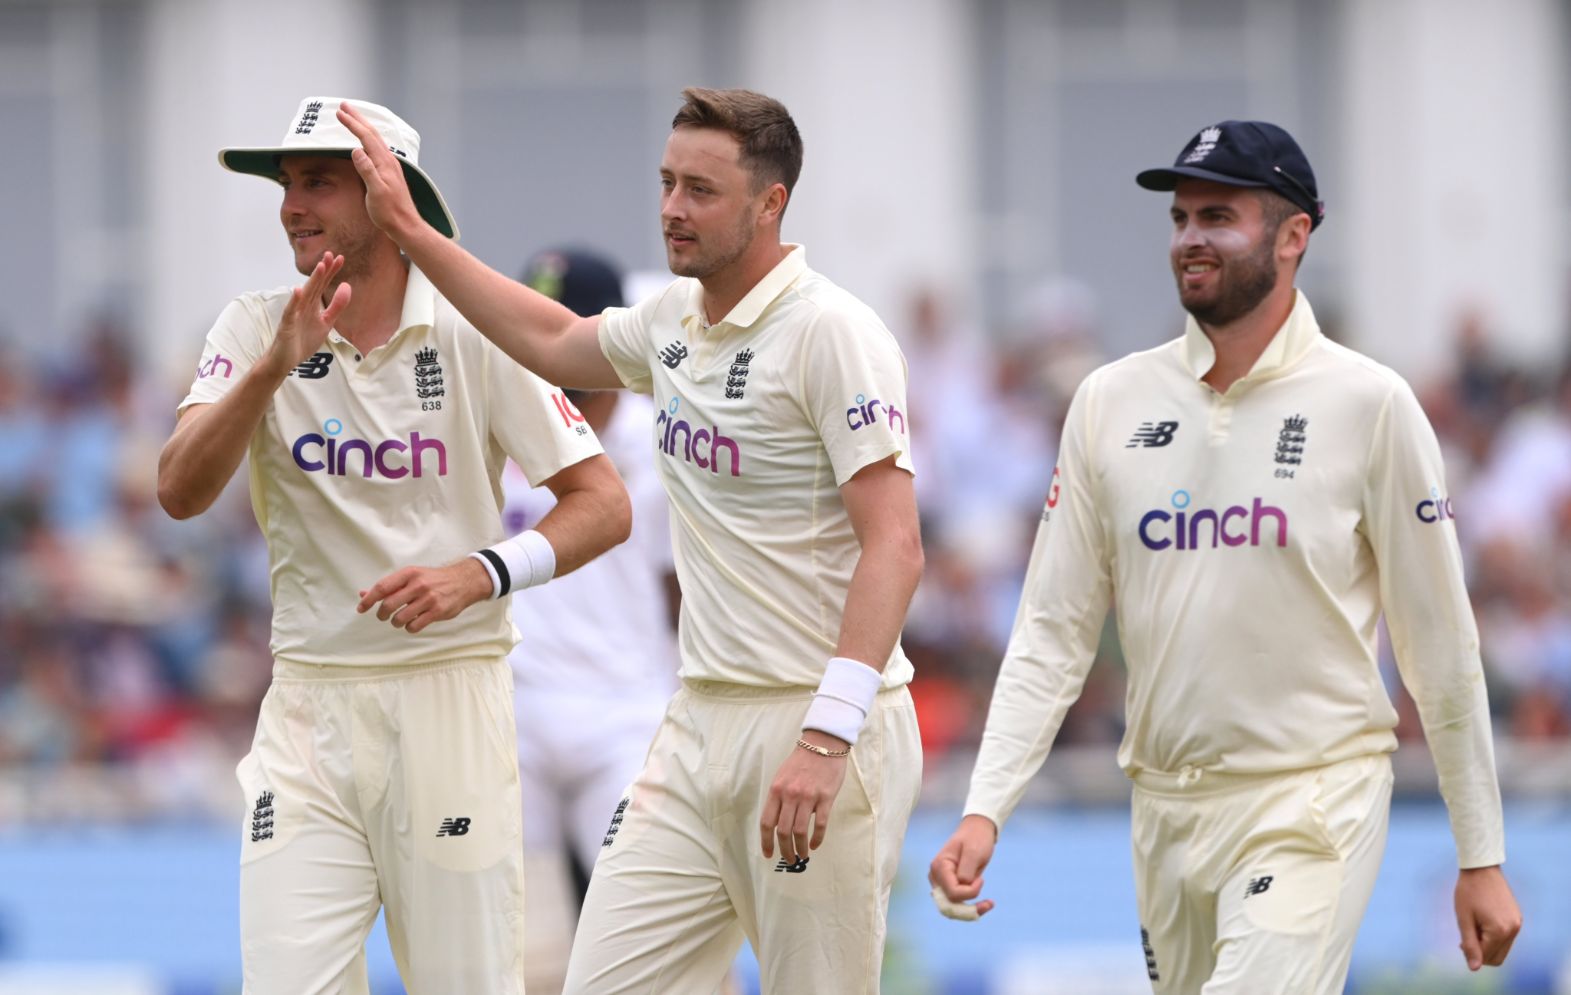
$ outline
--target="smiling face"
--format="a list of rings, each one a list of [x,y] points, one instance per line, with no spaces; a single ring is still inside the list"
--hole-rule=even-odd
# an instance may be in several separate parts
[[[1199,179],[1185,179],[1177,184],[1170,213],[1173,227],[1170,245],[1170,260],[1182,306],[1205,327],[1226,326],[1254,311],[1284,278],[1290,281],[1293,265],[1307,241],[1307,224],[1289,227],[1267,216],[1259,189],[1230,186]]]
[[[661,163],[661,220],[669,267],[675,275],[707,279],[743,258],[772,216],[777,224],[778,210],[771,215],[765,208],[773,184],[756,189],[753,174],[739,163],[740,145],[730,133],[716,129],[686,126],[672,130]]]
[[[280,160],[278,182],[285,188],[279,216],[294,254],[296,269],[303,275],[308,275],[326,250],[345,256],[345,264],[338,277],[339,283],[369,271],[377,254],[398,253],[395,245],[373,224],[366,210],[364,185],[349,158],[285,155]]]

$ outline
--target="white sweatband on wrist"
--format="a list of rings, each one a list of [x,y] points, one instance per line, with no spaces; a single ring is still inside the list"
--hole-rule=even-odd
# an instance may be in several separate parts
[[[828,662],[821,682],[803,720],[803,728],[824,732],[854,745],[882,684],[882,673],[865,664],[845,657],[831,657]]]
[[[545,583],[554,576],[556,565],[555,552],[549,541],[539,531],[527,530],[486,549],[469,554],[484,565],[493,583],[493,598],[501,598],[512,592]]]

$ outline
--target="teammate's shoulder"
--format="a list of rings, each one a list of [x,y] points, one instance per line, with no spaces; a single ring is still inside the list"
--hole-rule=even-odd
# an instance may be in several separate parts
[[[259,334],[268,334],[277,325],[290,299],[292,288],[287,285],[270,289],[242,292],[228,302],[220,313],[217,323],[234,327],[249,326]]]
[[[1356,350],[1327,338],[1322,338],[1318,345],[1319,359],[1326,374],[1336,378],[1342,392],[1350,396],[1365,394],[1374,399],[1382,400],[1394,392],[1412,394],[1412,388],[1403,376],[1390,367]]]
[[[807,270],[778,298],[777,305],[799,311],[803,319],[801,325],[806,331],[829,330],[833,339],[839,339],[847,335],[872,339],[899,348],[896,338],[873,308],[854,294],[813,270]]]
[[[1082,382],[1082,390],[1088,385],[1098,387],[1126,387],[1133,381],[1147,378],[1156,373],[1182,368],[1181,347],[1183,339],[1176,338],[1147,349],[1135,351],[1102,364],[1090,372]]]
[[[647,307],[657,309],[661,307],[683,307],[693,293],[699,289],[698,281],[690,277],[675,276],[671,280],[648,291],[630,306],[637,308]]]

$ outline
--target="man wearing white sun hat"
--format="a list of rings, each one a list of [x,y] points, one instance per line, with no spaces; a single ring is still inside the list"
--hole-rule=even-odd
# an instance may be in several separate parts
[[[205,511],[245,458],[256,517],[270,548],[275,676],[261,709],[253,749],[236,771],[247,803],[241,834],[241,924],[245,990],[249,995],[366,992],[363,943],[381,905],[404,984],[411,993],[522,993],[522,872],[519,797],[508,652],[516,640],[505,595],[575,569],[628,535],[627,492],[595,439],[554,388],[520,368],[474,330],[368,219],[363,184],[348,156],[360,144],[335,118],[340,98],[303,100],[279,145],[221,150],[221,165],[277,181],[283,189],[280,217],[305,285],[240,295],[219,315],[159,466],[159,502],[176,519]],[[419,165],[419,134],[385,107],[354,101],[389,138],[423,217],[450,239],[459,231],[437,188]],[[557,506],[532,530],[502,542],[500,475],[507,456],[557,496]]]

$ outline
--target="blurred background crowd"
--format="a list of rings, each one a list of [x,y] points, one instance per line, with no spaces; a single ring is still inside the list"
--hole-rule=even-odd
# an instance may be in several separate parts
[[[125,326],[106,319],[87,333],[91,346],[66,363],[38,366],[14,346],[0,350],[0,558],[0,780],[29,782],[26,818],[232,814],[226,778],[244,749],[270,675],[266,554],[240,477],[213,511],[185,523],[169,521],[154,500],[157,455],[187,384],[146,377]],[[915,687],[930,764],[975,746],[1016,605],[1067,402],[1081,377],[1105,358],[1095,296],[1086,286],[1061,278],[1036,287],[1004,328],[970,328],[935,292],[919,291],[890,319],[910,363],[911,413],[928,566],[904,638],[920,675]],[[1488,318],[1469,311],[1455,318],[1444,372],[1416,386],[1442,441],[1499,734],[1524,741],[1571,740],[1571,365],[1515,366],[1491,352]],[[1066,744],[1114,744],[1121,733],[1123,665],[1111,625],[1097,664],[1060,740]],[[99,788],[118,792],[110,805],[76,777],[96,768],[114,772]],[[1410,708],[1404,708],[1403,738],[1422,735]]]
[[[215,315],[237,293],[297,282],[278,227],[276,187],[217,167],[218,147],[274,142],[306,94],[361,96],[393,107],[422,133],[419,157],[455,210],[467,248],[506,273],[544,246],[581,245],[608,254],[646,286],[661,272],[656,163],[684,85],[749,86],[783,99],[803,130],[807,157],[783,235],[806,245],[810,264],[874,306],[905,348],[927,567],[905,631],[927,755],[926,780],[891,914],[891,959],[915,965],[885,991],[931,992],[947,956],[957,993],[1043,993],[1043,976],[1074,977],[1065,961],[1035,961],[1044,942],[1072,960],[1108,945],[1110,963],[1136,969],[1131,988],[1068,982],[1071,992],[1143,990],[1141,960],[1128,958],[1127,786],[1112,757],[1121,729],[1124,665],[1110,624],[1083,694],[999,853],[1030,862],[1009,873],[1015,907],[960,938],[926,908],[920,874],[957,814],[1056,454],[1058,430],[1074,387],[1096,364],[1177,336],[1182,327],[1166,259],[1166,201],[1133,185],[1136,170],[1166,163],[1200,127],[1231,117],[1275,120],[1304,145],[1329,208],[1298,277],[1327,333],[1409,378],[1441,438],[1494,711],[1514,881],[1529,919],[1509,973],[1458,981],[1449,902],[1449,838],[1414,712],[1383,661],[1402,720],[1393,839],[1353,972],[1356,992],[1571,992],[1571,431],[1571,184],[1571,16],[1557,0],[570,0],[0,0],[0,212],[7,236],[0,244],[0,992],[213,993],[235,978],[232,824],[242,804],[232,778],[270,677],[268,566],[241,472],[215,508],[185,523],[168,520],[154,499],[157,458]],[[7,985],[17,964],[112,958],[154,971],[142,987]],[[1445,966],[1447,980],[1382,980],[1427,958]]]

